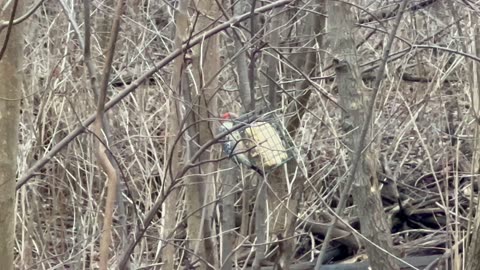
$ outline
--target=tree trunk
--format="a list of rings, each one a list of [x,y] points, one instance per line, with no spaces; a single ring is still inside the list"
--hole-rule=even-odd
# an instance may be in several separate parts
[[[236,64],[236,69],[238,77],[239,94],[245,110],[246,112],[252,108],[252,102],[255,102],[255,100],[252,101],[252,90],[249,81],[247,53],[241,38],[243,36],[240,30],[233,28],[234,33],[233,37],[234,41],[235,54],[238,53],[238,55],[235,60]],[[243,5],[246,5],[246,0],[235,2],[233,8],[234,16],[238,16],[242,14],[245,9]]]
[[[22,23],[13,27],[7,41],[6,37],[8,30],[5,28],[0,34],[0,132],[0,241],[0,264],[4,270],[14,270],[14,265],[15,214],[15,193],[18,138],[18,132],[20,105],[20,99],[22,95],[21,84],[21,73],[20,71],[23,54]],[[0,21],[9,21],[12,13],[12,8],[15,1],[11,1],[4,10],[0,10]],[[23,1],[18,1],[18,5],[16,8],[16,14],[22,14]],[[6,44],[6,51],[2,50]]]
[[[232,260],[234,252],[235,235],[234,231],[235,227],[235,194],[238,189],[237,183],[241,182],[241,178],[237,175],[242,175],[241,168],[236,166],[236,162],[228,161],[221,163],[226,167],[235,167],[221,174],[222,188],[222,211],[221,216],[223,232],[222,233],[222,270],[228,270],[232,269]],[[253,109],[255,100],[252,101],[251,86],[249,80],[247,50],[244,39],[242,41],[243,34],[241,30],[236,28],[232,28],[233,32],[234,46],[232,57],[236,57],[235,62],[238,89],[243,109],[247,113],[252,107]],[[244,207],[242,207],[242,223],[240,231],[241,235],[246,236],[248,232],[250,212],[248,205],[250,197],[249,185],[249,181],[244,181],[245,185],[243,186],[242,197]],[[240,16],[246,9],[247,0],[232,1],[233,7],[233,16]]]
[[[217,73],[220,67],[219,36],[215,35],[193,48],[192,53],[194,86],[191,90],[192,102],[191,124],[194,124],[195,130],[190,133],[191,139],[195,141],[197,145],[202,145],[211,140],[215,131],[214,123],[210,120],[217,117],[211,113],[217,112],[217,107],[215,94],[218,87]],[[212,265],[219,265],[218,254],[214,239],[210,236],[215,226],[212,226],[213,204],[207,204],[214,200],[215,190],[213,172],[216,165],[209,162],[194,168],[194,176],[188,177],[186,197],[187,209],[189,217],[187,234],[189,239],[194,239],[195,252]],[[216,25],[211,20],[218,17],[218,3],[212,0],[199,0],[192,3],[198,14],[198,18],[194,32],[209,30]],[[204,162],[212,158],[212,151],[206,151],[199,157],[199,162]],[[207,269],[207,264],[201,263],[199,269]],[[192,144],[190,149],[199,147]],[[202,206],[204,207],[199,211],[197,209]]]
[[[292,212],[296,214],[300,198],[303,191],[303,183],[306,177],[301,173],[294,173],[299,169],[299,165],[296,160],[290,160],[287,164],[288,177],[283,170],[278,170],[269,178],[272,189],[268,192],[270,211],[276,212],[272,216],[270,226],[271,233],[277,234],[283,231],[283,238],[286,238],[280,251],[277,258],[277,266],[281,269],[287,269],[291,259],[295,251],[295,238],[292,237],[294,233],[296,221],[296,217]],[[310,83],[306,78],[298,85],[298,89],[303,90],[303,93],[297,97],[297,101],[302,104],[293,103],[289,111],[296,111],[288,121],[287,126],[287,130],[290,135],[294,137],[301,122],[306,107],[311,95]],[[305,29],[306,33],[318,35],[317,42],[321,42],[317,46],[323,45],[322,35],[318,34],[325,30],[325,25],[326,17],[321,14],[324,14],[325,4],[323,0],[319,0],[317,10],[321,15],[311,13],[309,19],[310,24]],[[302,59],[298,62],[304,63],[303,72],[308,75],[312,75],[315,71],[317,64],[316,52],[307,52],[299,55]],[[295,175],[299,179],[295,179],[291,194],[289,194],[287,183],[293,181],[290,176]],[[269,95],[271,103],[276,103],[276,98],[274,93],[273,86],[271,86]],[[283,199],[289,196],[289,199],[282,202],[278,200]]]
[[[164,264],[162,269],[171,270],[175,269],[175,261],[176,249],[174,245],[170,244],[170,236],[173,240],[174,231],[176,227],[177,213],[177,205],[178,193],[177,189],[170,189],[176,180],[171,177],[176,175],[180,166],[180,154],[182,150],[181,140],[179,140],[175,146],[176,137],[180,130],[179,124],[182,118],[179,100],[181,101],[182,91],[189,91],[185,78],[185,72],[186,65],[183,53],[174,60],[173,67],[172,84],[171,82],[172,94],[169,100],[170,107],[168,121],[168,152],[166,153],[167,161],[171,162],[164,165],[169,169],[166,174],[166,180],[161,190],[167,195],[162,211],[164,220],[163,238],[166,242],[165,247],[162,252],[162,257]],[[176,24],[175,43],[175,48],[180,48],[183,42],[189,38],[188,25],[189,21],[187,9],[189,0],[180,0],[175,17]]]
[[[230,270],[234,268],[232,266],[233,262],[235,235],[235,196],[239,189],[237,183],[240,181],[238,176],[239,174],[239,169],[233,161],[225,161],[223,164],[229,167],[234,167],[229,170],[225,170],[221,173],[222,189],[222,210],[221,214],[222,230],[221,234],[222,238],[222,245],[221,270]]]
[[[356,50],[352,31],[353,27],[353,17],[349,6],[342,2],[328,1],[328,23],[330,36],[330,46],[332,53],[335,58],[334,62],[336,70],[336,80],[339,90],[341,106],[347,110],[343,114],[343,120],[342,127],[347,135],[347,145],[352,149],[359,149],[363,141],[370,142],[372,138],[371,127],[365,138],[361,138],[362,128],[368,116],[367,106],[369,95],[362,83],[357,63]],[[360,223],[361,232],[369,241],[364,241],[372,269],[399,269],[395,260],[380,248],[390,252],[393,250],[389,227],[387,223],[381,200],[376,170],[377,159],[373,150],[369,146],[360,157],[358,169],[354,170],[355,176],[355,182],[353,182],[352,193]]]
[[[480,204],[477,204],[472,236],[468,252],[467,265],[466,270],[480,270],[480,208]],[[473,65],[472,105],[475,117],[478,119],[480,115],[480,68],[477,62],[473,62],[472,65]],[[478,181],[477,185],[480,185],[480,178],[478,178],[477,174],[480,170],[480,127],[477,120],[475,130],[474,145],[472,161],[472,177]],[[478,20],[477,16],[472,16],[472,24],[474,27],[474,35],[475,53],[480,56],[480,28],[478,25]],[[474,184],[472,180],[472,192]]]

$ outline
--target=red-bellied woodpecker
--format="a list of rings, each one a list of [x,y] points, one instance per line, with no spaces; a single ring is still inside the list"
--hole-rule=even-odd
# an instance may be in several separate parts
[[[249,158],[248,151],[251,151],[246,146],[245,141],[242,137],[239,130],[237,129],[228,134],[225,138],[223,145],[223,150],[234,162],[238,164],[242,164],[248,168],[253,170],[262,175],[264,174],[263,170],[254,165]],[[236,124],[233,119],[239,117],[233,113],[227,112],[222,115],[221,119],[220,128],[220,132],[230,131]]]

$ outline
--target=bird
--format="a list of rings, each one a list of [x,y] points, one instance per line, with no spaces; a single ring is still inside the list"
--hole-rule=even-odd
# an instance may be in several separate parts
[[[259,174],[263,176],[264,175],[264,171],[251,162],[248,154],[249,150],[246,146],[245,139],[243,139],[239,129],[231,131],[228,135],[225,136],[225,140],[223,143],[223,150],[226,155],[230,158],[238,165],[243,165],[248,168],[253,170]],[[238,118],[238,115],[232,112],[225,112],[221,117],[219,132],[221,133],[232,130],[232,128],[238,123],[235,123],[234,119]]]

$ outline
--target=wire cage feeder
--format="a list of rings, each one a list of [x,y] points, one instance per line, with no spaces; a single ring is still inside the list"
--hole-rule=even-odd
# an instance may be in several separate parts
[[[257,115],[247,114],[231,120],[234,126],[242,125],[237,131],[237,136],[231,136],[235,141],[234,147],[227,153],[230,157],[241,154],[244,154],[252,165],[260,169],[265,173],[269,173],[273,171],[295,157],[295,150],[293,142],[282,122],[276,114],[272,112],[267,114]]]

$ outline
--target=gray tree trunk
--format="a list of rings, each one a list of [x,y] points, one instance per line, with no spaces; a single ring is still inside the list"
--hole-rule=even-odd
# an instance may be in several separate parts
[[[367,107],[369,95],[361,80],[357,62],[356,48],[353,36],[353,18],[349,5],[342,2],[328,1],[327,7],[330,38],[330,46],[336,68],[336,80],[340,96],[340,105],[347,110],[343,114],[343,121],[342,126],[347,136],[347,145],[352,149],[358,149],[362,144],[362,139],[369,143],[372,139],[371,128],[365,138],[361,137],[363,125],[366,121],[368,112]],[[389,227],[387,223],[380,195],[380,191],[376,174],[376,157],[374,152],[369,146],[360,157],[358,168],[355,172],[355,181],[352,187],[352,194],[356,206],[357,214],[360,219],[361,232],[369,241],[364,241],[372,269],[399,269],[394,259],[381,249],[389,252],[393,251]]]
[[[473,228],[473,232],[468,252],[467,265],[466,270],[480,270],[480,205],[477,205],[475,218]],[[472,106],[474,111],[475,117],[479,117],[480,113],[480,66],[475,61],[473,64]],[[475,133],[472,166],[472,175],[476,175],[480,170],[480,128],[477,123],[475,130]],[[474,25],[475,53],[480,56],[480,28],[478,25],[478,20],[477,16],[472,16],[472,24]],[[480,179],[478,177],[474,177],[480,185]],[[472,183],[472,191],[473,189],[473,181]]]
[[[182,140],[178,140],[177,144],[175,145],[177,135],[180,129],[179,123],[182,118],[181,105],[178,103],[181,98],[182,91],[189,91],[188,86],[185,82],[185,69],[186,65],[183,54],[174,60],[173,67],[172,81],[171,85],[172,91],[169,101],[170,107],[168,118],[168,134],[170,134],[167,141],[168,145],[168,150],[167,155],[172,154],[169,170],[166,174],[167,176],[162,191],[167,195],[163,208],[164,224],[163,238],[166,242],[165,247],[162,251],[163,269],[170,270],[175,269],[176,247],[169,242],[173,240],[174,233],[177,223],[177,207],[178,193],[177,189],[169,190],[176,180],[170,176],[175,176],[181,166]],[[187,10],[189,4],[189,0],[181,0],[176,11],[175,18],[176,25],[175,42],[175,47],[180,48],[183,42],[188,39],[189,34],[188,29],[189,19]]]
[[[213,113],[217,111],[217,99],[215,95],[218,88],[218,80],[217,73],[220,68],[219,36],[215,35],[193,48],[192,53],[192,70],[195,88],[191,88],[191,102],[193,106],[189,124],[195,124],[194,128],[190,129],[190,135],[197,145],[191,143],[189,148],[192,154],[196,151],[191,151],[211,140],[216,129],[215,122],[211,120],[217,117]],[[195,253],[201,257],[212,266],[217,267],[220,263],[215,238],[209,236],[214,234],[213,218],[214,205],[208,203],[213,201],[216,194],[215,189],[213,172],[218,164],[206,163],[192,169],[194,176],[189,176],[187,181],[186,192],[187,215],[192,215],[188,217],[187,234],[189,239],[198,239],[193,241]],[[215,18],[219,15],[218,3],[211,0],[200,0],[191,3],[198,13],[198,18],[194,32],[203,31],[210,29],[215,26],[210,19]],[[199,157],[199,162],[211,160],[213,156],[211,151],[206,151]],[[210,269],[205,263],[201,263],[198,269]],[[204,207],[199,211],[197,209],[202,206]]]
[[[0,51],[2,51],[3,45],[8,44],[0,61],[0,172],[0,261],[1,269],[6,270],[14,270],[14,263],[15,215],[15,195],[17,156],[20,101],[22,95],[21,84],[21,74],[20,70],[23,53],[22,23],[13,27],[8,40],[6,40],[7,31],[6,27],[0,34]],[[12,11],[13,1],[10,1],[6,9],[0,11],[0,21],[9,21]],[[18,5],[16,9],[16,14],[22,14],[23,1],[19,1]]]
[[[288,269],[291,260],[295,251],[295,238],[293,237],[295,230],[296,216],[305,178],[302,173],[296,174],[295,171],[299,169],[299,165],[296,160],[292,159],[287,164],[287,176],[283,170],[278,170],[269,178],[271,189],[267,191],[269,204],[273,208],[270,210],[271,216],[271,225],[270,229],[271,233],[278,234],[281,230],[283,233],[283,237],[289,240],[283,241],[277,260],[277,267],[280,269]],[[287,109],[295,114],[288,120],[287,129],[292,137],[296,134],[302,118],[306,111],[305,109],[312,93],[310,82],[306,79],[299,83],[297,89],[303,90],[303,93],[296,97],[300,105],[293,101],[293,106]],[[305,34],[317,35],[324,30],[326,20],[325,16],[314,14],[309,15],[309,24],[305,29]],[[313,75],[318,62],[317,61],[316,53],[311,51],[300,55],[296,62],[303,63],[303,73],[309,75]],[[300,178],[295,180],[292,194],[288,194],[287,181],[292,182],[291,175]],[[316,10],[323,15],[325,6],[324,0],[318,0]],[[273,98],[275,89],[271,87],[269,97],[271,103],[275,103],[277,98]],[[323,42],[321,34],[317,40],[319,47]],[[289,196],[288,201],[284,202],[279,201],[278,198],[283,198]],[[269,79],[276,79],[274,76]],[[295,214],[291,214],[292,210]],[[281,205],[281,207],[276,206]]]

